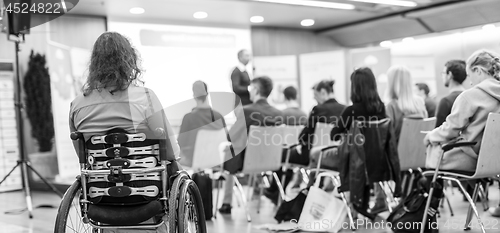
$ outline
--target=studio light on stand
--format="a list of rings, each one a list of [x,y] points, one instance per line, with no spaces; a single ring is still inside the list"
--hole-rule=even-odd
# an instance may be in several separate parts
[[[5,29],[5,32],[9,41],[13,41],[15,44],[15,80],[14,99],[19,147],[19,159],[15,165],[0,182],[0,186],[13,172],[18,166],[21,170],[22,181],[29,218],[33,218],[33,209],[30,186],[28,176],[28,170],[32,171],[35,174],[54,192],[61,197],[63,196],[61,192],[57,190],[57,188],[40,175],[40,173],[33,168],[30,163],[25,152],[25,146],[23,133],[24,131],[22,114],[23,106],[21,96],[21,84],[19,66],[19,44],[25,42],[25,35],[29,33],[30,23],[30,13],[17,13],[4,11],[0,13],[0,17],[2,17],[2,29]],[[22,0],[19,2],[30,4],[31,0]],[[0,5],[0,12],[4,8]]]

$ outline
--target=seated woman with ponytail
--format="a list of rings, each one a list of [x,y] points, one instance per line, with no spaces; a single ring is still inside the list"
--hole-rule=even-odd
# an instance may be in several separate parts
[[[428,133],[424,139],[424,146],[443,144],[455,140],[462,140],[470,142],[478,142],[474,147],[462,147],[453,149],[445,153],[440,168],[444,170],[451,170],[474,171],[476,168],[478,156],[487,119],[489,113],[500,113],[500,59],[498,54],[485,50],[480,50],[475,52],[468,58],[466,68],[468,78],[474,87],[463,92],[459,95],[454,103],[450,114],[441,126]],[[428,149],[428,157],[432,158],[440,155],[437,153],[430,153]]]

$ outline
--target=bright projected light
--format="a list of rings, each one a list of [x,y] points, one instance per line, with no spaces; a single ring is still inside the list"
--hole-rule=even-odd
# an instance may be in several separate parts
[[[393,41],[382,41],[380,44],[381,48],[382,47],[388,48],[391,47],[393,43],[391,42]]]
[[[145,12],[144,8],[138,7],[133,7],[135,8],[132,8],[128,11],[132,14],[143,14]]]
[[[108,30],[117,32],[129,38],[132,44],[140,54],[142,62],[144,85],[154,91],[160,100],[163,106],[169,110],[166,114],[173,125],[179,124],[185,114],[191,111],[193,106],[180,106],[184,109],[174,111],[168,107],[177,105],[182,102],[193,98],[192,86],[195,81],[200,80],[207,84],[209,92],[232,92],[230,77],[231,72],[238,64],[237,54],[239,50],[244,49],[251,51],[251,37],[249,28],[226,28],[191,26],[169,25],[118,22],[110,20]],[[252,62],[247,67],[247,71],[252,75]]]
[[[195,12],[193,15],[194,18],[199,19],[203,19],[208,17],[208,13],[200,11],[201,12]]]
[[[315,22],[313,19],[305,19],[301,21],[301,25],[305,27],[312,26],[316,23]]]
[[[496,28],[497,27],[493,24],[489,24],[485,25],[481,28],[484,30],[491,30]]]

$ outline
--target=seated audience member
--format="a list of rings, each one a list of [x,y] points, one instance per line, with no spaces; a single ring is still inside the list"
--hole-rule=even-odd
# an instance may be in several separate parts
[[[159,100],[153,91],[141,86],[141,79],[142,71],[140,67],[139,55],[127,38],[116,32],[105,32],[99,36],[94,45],[92,50],[89,67],[89,73],[81,95],[77,96],[71,103],[69,117],[70,132],[78,131],[82,133],[86,141],[95,135],[104,135],[112,129],[122,129],[129,133],[145,133],[148,139],[159,138],[154,134],[157,128],[163,128],[167,133],[167,159],[172,162],[179,154],[179,149],[173,132],[168,121],[165,117],[164,110]],[[78,149],[78,142],[73,140],[75,149]]]
[[[306,113],[299,108],[299,105],[297,101],[297,89],[292,86],[288,86],[290,87],[285,88],[283,92],[283,94],[285,98],[285,103],[287,107],[287,108],[283,110],[283,114],[286,126],[287,125],[305,125],[307,122],[307,117]]]
[[[241,144],[244,143],[240,138],[244,138],[242,134],[247,134],[251,125],[260,126],[272,126],[281,124],[283,120],[283,115],[281,111],[275,108],[268,103],[267,99],[272,91],[273,87],[273,83],[270,78],[265,76],[252,79],[249,89],[251,104],[243,106],[243,112],[245,119],[245,123],[237,123],[231,127],[229,134],[238,138],[231,138],[233,145],[235,145],[242,148]],[[220,213],[225,214],[230,214],[231,212],[232,194],[234,183],[233,177],[230,175],[226,177],[226,183],[224,193],[223,205],[219,210]],[[241,170],[245,154],[243,150],[239,155],[231,160],[242,161],[235,163],[231,161],[233,165],[239,166],[236,168],[231,168],[231,170]]]
[[[413,91],[414,87],[412,83],[411,74],[407,68],[400,66],[393,66],[388,71],[388,88],[390,100],[386,107],[386,113],[393,123],[397,143],[399,141],[399,137],[403,121],[403,118],[418,118],[422,119],[428,116],[424,101],[421,97],[414,95]]]
[[[466,70],[466,65],[465,61],[461,60],[451,60],[446,63],[442,73],[442,77],[445,87],[449,88],[449,94],[445,97],[440,100],[438,106],[436,116],[436,127],[440,127],[445,120],[447,116],[451,113],[452,106],[459,94],[460,94],[466,89],[462,84],[467,77]]]
[[[432,98],[429,95],[430,90],[427,84],[423,83],[418,83],[416,84],[418,91],[418,95],[424,98],[426,110],[428,114],[428,117],[434,117],[436,112],[436,101]]]
[[[487,119],[489,113],[500,113],[500,63],[499,56],[492,52],[485,50],[480,50],[475,52],[468,58],[466,68],[467,75],[474,86],[470,89],[463,91],[456,99],[454,103],[450,114],[442,125],[427,134],[423,141],[425,146],[442,144],[455,140],[461,140],[473,142],[478,142],[474,147],[462,147],[453,149],[445,153],[440,168],[447,170],[454,170],[473,171],[476,169],[477,159],[479,153],[484,130]]]
[[[310,161],[310,151],[313,146],[313,139],[316,123],[320,122],[325,123],[337,123],[340,115],[345,107],[345,106],[337,102],[334,96],[334,90],[333,86],[335,82],[332,80],[324,80],[313,86],[314,97],[318,104],[312,109],[304,129],[299,136],[299,143],[301,144],[290,152],[290,158],[289,162],[291,163],[303,165],[308,165]],[[276,202],[278,198],[279,192],[276,182],[273,181],[270,188],[266,189],[264,195],[274,202]],[[293,171],[288,171],[286,175],[286,180],[284,188],[292,178],[293,174]],[[282,177],[282,172],[281,169],[277,171],[278,177]],[[283,161],[286,161],[286,151],[283,152]]]
[[[339,121],[341,123],[331,131],[331,139],[336,141],[341,139],[341,135],[346,133],[350,129],[351,125],[354,120],[361,121],[377,121],[386,118],[386,111],[384,105],[378,93],[376,80],[371,68],[359,68],[352,73],[351,78],[351,100],[353,105],[347,107],[342,114]],[[378,194],[375,206],[371,209],[370,213],[377,213],[385,211],[386,209],[383,194]],[[326,152],[325,157],[330,156],[336,156],[337,152],[337,148]]]
[[[181,158],[180,163],[188,167],[192,166],[194,149],[195,143],[197,139],[197,134],[200,129],[217,130],[223,129],[224,125],[225,125],[223,116],[218,112],[212,109],[207,100],[208,91],[205,83],[201,81],[196,81],[193,85],[193,96],[196,102],[196,107],[189,113],[184,116],[181,125],[178,137],[178,141],[181,151]]]

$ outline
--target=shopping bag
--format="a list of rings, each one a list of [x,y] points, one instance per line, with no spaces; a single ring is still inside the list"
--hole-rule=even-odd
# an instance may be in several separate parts
[[[298,222],[299,230],[313,232],[338,232],[341,230],[347,214],[347,208],[341,200],[334,196],[335,191],[332,193],[328,193],[318,187],[321,179],[317,178],[315,182],[314,186],[310,187],[307,197]]]

